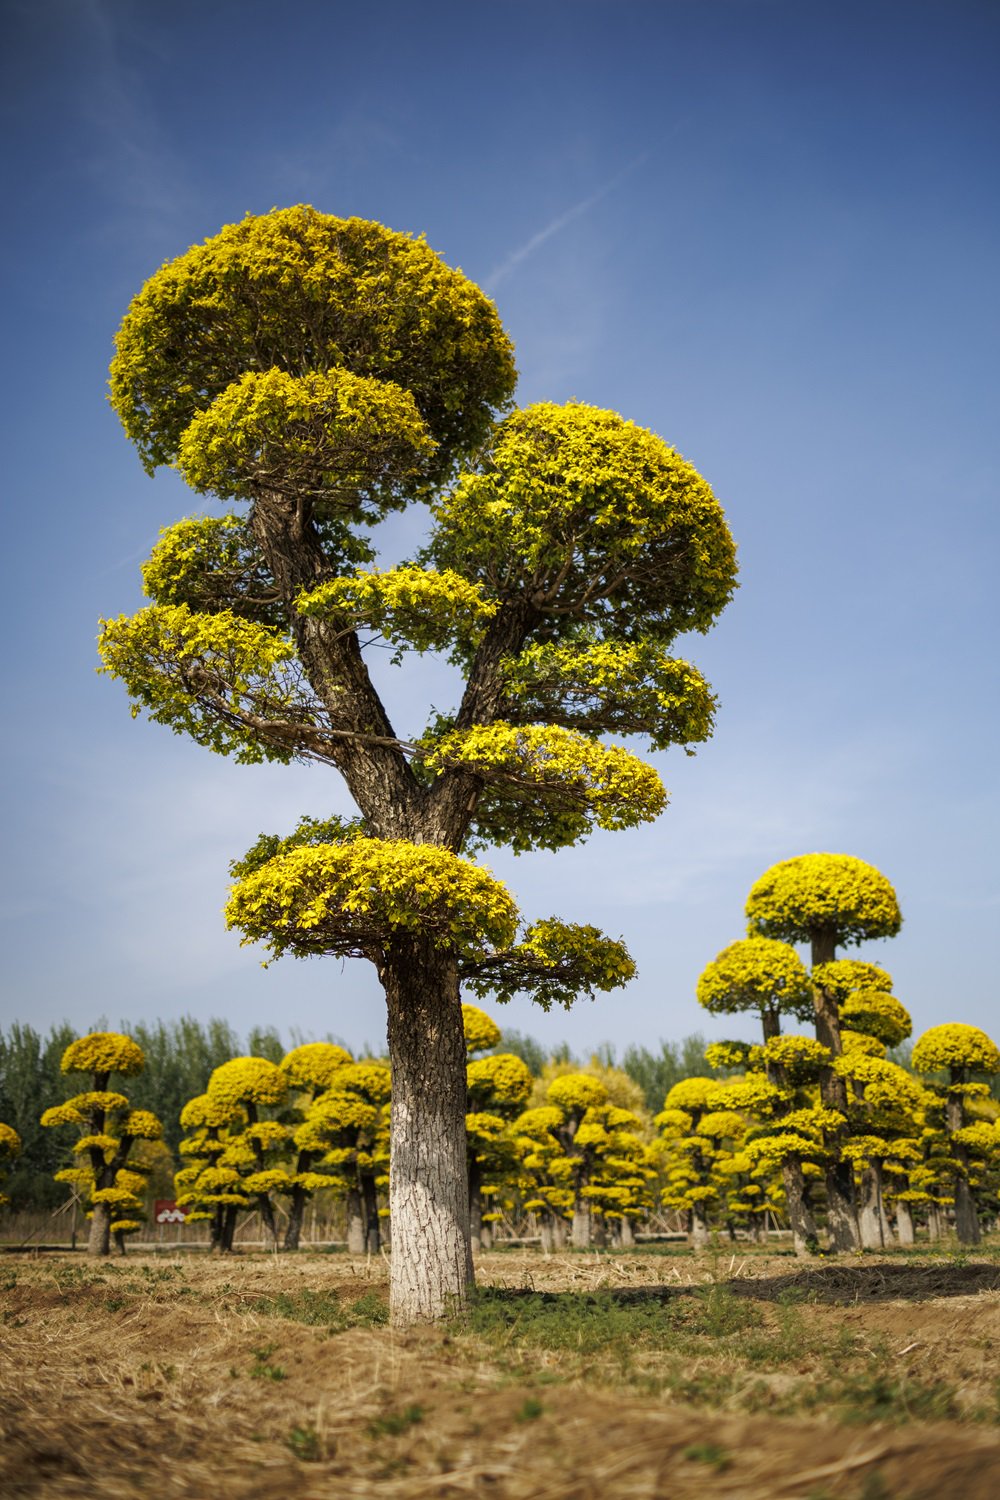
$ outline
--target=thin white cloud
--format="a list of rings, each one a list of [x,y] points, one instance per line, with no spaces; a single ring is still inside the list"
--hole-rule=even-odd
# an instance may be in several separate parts
[[[484,287],[487,292],[491,292],[516,269],[548,241],[571,223],[585,214],[615,189],[647,159],[649,153],[643,153],[602,185],[594,192],[552,219],[545,227],[532,236],[522,245],[511,252],[485,279]]]

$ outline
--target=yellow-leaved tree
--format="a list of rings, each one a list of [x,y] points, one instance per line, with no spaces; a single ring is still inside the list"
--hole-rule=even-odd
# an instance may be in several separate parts
[[[555,849],[575,844],[594,828],[626,829],[658,816],[667,798],[656,771],[606,735],[642,737],[654,749],[702,742],[712,730],[714,697],[698,670],[669,653],[679,633],[710,628],[735,587],[735,551],[720,505],[697,471],[657,436],[610,412],[577,403],[509,409],[516,379],[511,346],[490,299],[419,240],[359,219],[338,219],[302,206],[245,218],[158,270],[133,300],[117,337],[111,400],[147,469],[173,464],[196,492],[225,503],[225,514],[184,520],[164,532],[143,572],[149,605],[133,617],[105,621],[100,645],[106,669],[125,683],[135,710],[241,762],[308,760],[337,769],[359,809],[356,820],[306,820],[288,836],[266,835],[235,865],[228,924],[275,955],[354,955],[374,963],[385,991],[392,1076],[391,1305],[395,1322],[436,1318],[464,1300],[471,1278],[466,1150],[466,1061],[459,986],[503,999],[527,991],[543,1006],[624,984],[634,969],[623,943],[555,917],[523,922],[511,894],[474,856],[486,845]],[[387,642],[396,654],[445,652],[463,673],[454,709],[412,729],[395,726],[369,674],[364,648]],[[366,529],[415,500],[428,502],[433,525],[420,556],[378,565]]]
[[[146,1175],[140,1163],[129,1156],[136,1142],[160,1140],[163,1125],[151,1111],[131,1108],[125,1095],[108,1087],[113,1076],[133,1077],[144,1069],[145,1057],[135,1040],[120,1033],[92,1032],[72,1042],[62,1055],[61,1071],[89,1074],[92,1088],[42,1112],[41,1125],[49,1127],[74,1126],[79,1134],[73,1149],[78,1165],[58,1171],[56,1179],[74,1184],[92,1204],[88,1254],[106,1257],[114,1233],[119,1249],[124,1251],[124,1236],[140,1228]]]

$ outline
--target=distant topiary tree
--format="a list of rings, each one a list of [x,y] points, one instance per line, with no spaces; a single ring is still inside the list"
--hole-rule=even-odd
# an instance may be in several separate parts
[[[385,1063],[370,1060],[345,1064],[334,1073],[331,1087],[316,1097],[294,1135],[295,1146],[312,1154],[312,1171],[325,1175],[325,1185],[334,1187],[346,1199],[348,1251],[357,1254],[378,1254],[381,1247],[378,1189],[386,1181],[389,1152],[389,1112],[391,1097],[391,1073]],[[318,1175],[312,1185],[319,1186]]]
[[[211,1075],[206,1092],[210,1102],[234,1119],[242,1112],[247,1122],[241,1133],[230,1131],[225,1151],[218,1157],[218,1166],[239,1173],[239,1187],[234,1190],[254,1200],[259,1211],[265,1239],[276,1249],[279,1235],[270,1194],[291,1189],[291,1177],[286,1167],[269,1160],[283,1152],[291,1134],[290,1129],[280,1121],[261,1117],[261,1110],[274,1109],[284,1101],[288,1086],[287,1079],[277,1065],[261,1057],[248,1056],[232,1059],[216,1068]],[[224,1248],[231,1249],[231,1240]]]
[[[984,1078],[1000,1072],[1000,1051],[990,1037],[979,1028],[963,1023],[946,1023],[930,1029],[919,1038],[913,1048],[912,1065],[917,1072],[924,1074],[944,1073],[948,1081],[938,1086],[945,1099],[946,1120],[954,1163],[954,1192],[956,1231],[961,1244],[979,1244],[982,1230],[970,1180],[972,1162],[981,1143],[996,1151],[996,1144],[988,1141],[989,1126],[986,1133],[977,1130],[966,1118],[967,1100],[989,1096],[989,1087]]]
[[[138,1226],[143,1206],[139,1194],[145,1175],[127,1167],[132,1146],[138,1140],[156,1140],[162,1136],[162,1124],[149,1110],[131,1110],[127,1096],[108,1089],[111,1076],[132,1077],[143,1071],[144,1055],[133,1039],[119,1033],[93,1032],[71,1043],[62,1056],[61,1071],[91,1074],[92,1088],[44,1112],[40,1122],[46,1126],[75,1125],[81,1133],[73,1149],[87,1164],[57,1172],[56,1180],[70,1182],[84,1190],[93,1206],[87,1253],[94,1256],[108,1256],[112,1233],[117,1233],[119,1249],[124,1249],[122,1236]]]
[[[467,1093],[469,1108],[466,1119],[468,1147],[471,1242],[474,1251],[491,1248],[492,1236],[490,1221],[484,1216],[484,1196],[487,1185],[495,1192],[497,1182],[516,1171],[516,1156],[510,1127],[514,1119],[522,1112],[531,1092],[533,1081],[528,1065],[516,1055],[501,1053],[469,1061],[467,1072]]]
[[[1,1190],[6,1176],[5,1165],[19,1155],[21,1150],[21,1141],[17,1132],[10,1126],[0,1121],[0,1188]],[[9,1204],[10,1199],[0,1190],[0,1207]]]
[[[188,1222],[206,1220],[210,1222],[212,1250],[231,1251],[239,1209],[248,1207],[249,1199],[242,1189],[238,1168],[223,1163],[231,1141],[238,1139],[247,1123],[246,1113],[239,1105],[201,1094],[188,1101],[180,1112],[180,1125],[189,1133],[179,1141],[179,1151],[186,1164],[175,1173],[174,1184],[178,1205],[184,1207]]]
[[[836,989],[823,983],[821,966],[834,962],[837,948],[897,934],[902,922],[893,886],[878,870],[856,857],[841,854],[813,853],[779,862],[763,874],[749,892],[746,908],[749,934],[810,945],[813,974],[816,1038],[837,1058],[843,1051]],[[834,1152],[826,1171],[828,1233],[834,1249],[853,1249],[859,1244],[853,1166]],[[832,1068],[825,1071],[821,1086],[825,1106],[846,1115],[847,1097],[845,1081]]]
[[[294,1123],[300,1123],[309,1105],[314,1102],[317,1096],[332,1086],[340,1069],[354,1061],[351,1054],[344,1048],[332,1043],[315,1042],[302,1044],[285,1054],[278,1066],[286,1080],[290,1092],[298,1096],[295,1100],[297,1119]],[[298,1250],[306,1204],[316,1189],[316,1174],[313,1169],[316,1152],[299,1147],[289,1192],[289,1212],[284,1241],[285,1250]]]

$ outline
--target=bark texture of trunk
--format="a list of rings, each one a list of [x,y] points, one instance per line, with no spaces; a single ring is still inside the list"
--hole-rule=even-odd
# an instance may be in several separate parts
[[[97,1257],[109,1256],[110,1251],[110,1238],[111,1208],[108,1203],[102,1201],[94,1204],[90,1224],[87,1255]]]
[[[690,1232],[692,1248],[702,1248],[709,1243],[709,1232],[706,1209],[704,1203],[699,1202],[692,1206]]]
[[[817,1242],[816,1225],[808,1203],[801,1161],[797,1157],[788,1159],[782,1166],[782,1177],[795,1255],[804,1257],[815,1249]]]
[[[380,974],[387,995],[389,1052],[392,1070],[390,1205],[393,1245],[390,1276],[390,1312],[395,1325],[439,1319],[465,1303],[474,1278],[470,1244],[466,1132],[466,1049],[455,960],[421,937],[398,940],[385,952]]]
[[[347,1221],[346,1234],[348,1253],[362,1256],[365,1252],[366,1235],[361,1193],[359,1187],[353,1187],[348,1190],[346,1201],[346,1217]]]
[[[900,1246],[912,1246],[915,1242],[915,1234],[913,1220],[909,1202],[897,1200],[895,1207],[896,1233]]]
[[[882,1221],[880,1196],[877,1174],[874,1168],[868,1167],[862,1173],[858,1210],[858,1219],[861,1243],[865,1249],[875,1249],[884,1248],[884,1231]]]
[[[586,1202],[578,1201],[574,1206],[571,1233],[571,1243],[574,1249],[586,1249],[590,1247],[591,1239],[591,1216],[589,1206]]]
[[[975,1201],[968,1182],[968,1152],[966,1147],[953,1141],[952,1150],[960,1169],[954,1177],[954,1206],[956,1235],[960,1243],[966,1245],[978,1245],[981,1240],[981,1230]],[[964,1122],[963,1097],[957,1093],[949,1093],[946,1105],[948,1131],[953,1133],[962,1128]]]
[[[289,1251],[294,1251],[299,1249],[307,1195],[304,1188],[296,1184],[292,1191],[289,1208],[289,1215],[284,1240],[284,1250]]]
[[[362,1195],[364,1207],[365,1252],[370,1255],[378,1255],[381,1247],[380,1224],[378,1209],[377,1191],[374,1176],[366,1172],[362,1177]]]

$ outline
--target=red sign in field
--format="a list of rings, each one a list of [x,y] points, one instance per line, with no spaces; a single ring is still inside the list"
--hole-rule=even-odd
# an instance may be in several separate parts
[[[178,1205],[174,1200],[156,1200],[154,1206],[154,1222],[158,1224],[180,1224],[186,1222],[186,1210]]]

